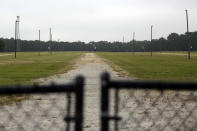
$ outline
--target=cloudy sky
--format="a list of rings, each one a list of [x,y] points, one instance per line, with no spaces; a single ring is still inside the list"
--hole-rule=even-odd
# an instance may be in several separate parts
[[[186,31],[185,9],[189,10],[190,31],[197,31],[197,0],[0,0],[1,5],[0,10],[0,37],[11,38],[9,37],[14,37],[14,23],[18,14],[21,18],[20,27],[20,35],[21,39],[32,40],[38,39],[38,29],[41,29],[41,40],[49,40],[49,28],[52,27],[53,37],[54,40],[69,41],[78,41],[78,40],[87,42],[92,41],[106,40],[109,41],[122,41],[123,35],[126,41],[132,40],[132,32],[136,32],[136,40],[150,40],[150,26],[154,24],[153,33],[153,38],[166,37],[170,32],[183,33]]]

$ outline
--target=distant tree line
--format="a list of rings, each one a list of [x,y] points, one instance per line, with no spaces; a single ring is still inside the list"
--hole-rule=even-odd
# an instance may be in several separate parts
[[[88,43],[77,41],[79,42],[63,42],[51,41],[53,42],[47,41],[49,42],[40,41],[40,42],[36,40],[34,41],[19,40],[17,44],[17,51],[44,51],[48,51],[50,46],[52,51],[95,51],[93,50],[99,51],[122,52],[146,52],[150,51],[151,46],[152,47],[152,51],[184,51],[188,50],[188,43],[189,41],[190,40],[191,46],[190,47],[192,51],[197,51],[197,32],[190,32],[188,36],[189,36],[189,40],[188,40],[187,34],[183,34],[171,33],[167,38],[167,39],[163,38],[155,39],[151,41],[133,41],[122,43],[124,42],[113,42],[103,41],[95,42],[93,41]],[[11,39],[1,39],[0,41],[0,51],[11,52],[15,51],[15,41],[12,37]],[[6,44],[1,44],[1,43],[5,43]]]
[[[0,51],[4,51],[5,47],[5,43],[4,39],[0,38]]]

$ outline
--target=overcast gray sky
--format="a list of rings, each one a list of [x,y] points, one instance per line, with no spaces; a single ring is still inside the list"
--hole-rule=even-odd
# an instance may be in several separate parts
[[[20,35],[21,39],[32,40],[38,39],[38,29],[41,29],[41,40],[49,40],[49,28],[52,27],[53,37],[54,40],[59,39],[63,41],[78,41],[78,40],[87,42],[92,41],[106,40],[109,41],[122,41],[122,37],[124,36],[126,41],[132,40],[132,32],[136,32],[136,40],[150,40],[150,26],[154,24],[153,33],[153,38],[166,37],[170,32],[184,33],[186,30],[185,9],[189,9],[189,15],[190,31],[197,31],[197,0],[0,0],[1,5],[0,10],[0,37],[5,37],[7,38],[14,37],[14,22],[18,14],[21,18],[20,27]]]

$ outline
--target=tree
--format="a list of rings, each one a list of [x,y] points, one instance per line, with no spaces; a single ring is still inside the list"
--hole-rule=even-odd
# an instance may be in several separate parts
[[[4,51],[5,47],[5,41],[4,40],[0,38],[0,51]]]
[[[176,33],[171,33],[167,38],[170,43],[172,44],[171,47],[172,48],[174,49],[171,49],[177,51],[177,47],[179,46],[178,39],[179,39],[179,35]]]
[[[55,51],[92,51],[96,48],[97,51],[121,52],[130,52],[134,51],[133,49],[133,45],[132,41],[130,42],[126,42],[124,43],[116,41],[112,42],[104,41],[92,41],[88,43],[83,42],[79,41],[73,42],[65,42],[61,41],[61,42],[56,41],[52,41],[51,46],[54,52]],[[154,39],[152,42],[152,50],[155,51],[187,51],[188,49],[188,41],[187,36],[188,35],[184,34],[171,33],[167,38],[167,39],[162,37],[158,39]],[[48,51],[49,42],[41,41],[40,42],[33,40],[29,41],[25,40],[20,40],[20,47],[21,51]],[[135,50],[136,52],[149,51],[150,47],[150,41],[137,41],[136,39],[135,44]],[[4,50],[4,51],[11,52],[15,51],[15,42],[14,38],[9,39],[3,38],[1,38],[5,41],[6,45],[3,44]],[[195,32],[190,32],[190,39],[192,51],[197,51],[197,31]],[[2,46],[1,49],[2,51]]]
[[[168,40],[173,41],[178,39],[179,37],[180,36],[176,33],[171,33],[167,38]]]

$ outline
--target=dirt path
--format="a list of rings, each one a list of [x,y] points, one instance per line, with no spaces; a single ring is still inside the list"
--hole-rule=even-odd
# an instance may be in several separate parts
[[[77,74],[81,74],[86,78],[85,87],[85,109],[84,113],[85,119],[84,127],[86,131],[90,131],[99,130],[99,116],[100,102],[99,104],[100,96],[99,94],[100,90],[100,76],[102,72],[106,71],[110,72],[112,78],[115,79],[120,79],[118,76],[118,72],[113,71],[111,67],[102,59],[98,57],[93,53],[86,53],[84,56],[79,59],[75,66],[76,66],[74,70],[69,71],[68,73],[46,79],[43,79],[45,84],[51,83],[52,82],[60,84],[73,79]],[[125,79],[124,78],[121,78],[121,79]],[[126,79],[128,79],[129,78],[125,78]]]

